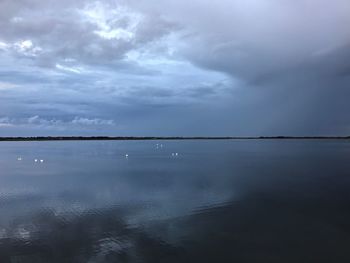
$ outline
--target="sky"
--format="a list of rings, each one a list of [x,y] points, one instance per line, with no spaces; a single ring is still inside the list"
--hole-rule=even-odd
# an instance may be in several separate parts
[[[138,136],[203,136],[350,135],[350,4],[349,0],[151,0],[109,0],[99,1],[77,0],[0,0],[0,136],[93,135]]]

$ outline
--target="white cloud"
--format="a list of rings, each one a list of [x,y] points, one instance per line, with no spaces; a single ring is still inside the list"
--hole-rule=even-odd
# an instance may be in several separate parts
[[[9,127],[13,126],[13,125],[8,117],[2,117],[4,118],[0,118],[0,128],[3,127]]]
[[[17,42],[16,45],[19,49],[24,51],[29,49],[33,47],[33,44],[31,40],[25,40],[23,41]]]
[[[35,116],[30,117],[25,121],[29,124],[33,125],[48,126],[46,127],[55,126],[62,126],[62,127],[74,125],[72,126],[111,126],[115,125],[114,121],[112,120],[108,120],[97,118],[92,118],[80,117],[76,116],[75,118],[70,121],[66,121],[55,119],[48,119],[42,118],[37,115]]]
[[[16,42],[9,46],[13,49],[11,50],[15,50],[18,54],[23,55],[29,57],[35,57],[37,56],[43,51],[41,47],[37,46],[35,46],[31,40],[22,40]]]
[[[28,119],[28,123],[35,123],[39,121],[40,120],[39,116],[35,115],[37,116],[29,117]]]
[[[56,129],[60,130],[70,128],[93,128],[91,129],[97,128],[100,126],[115,126],[115,122],[113,120],[109,120],[97,118],[78,117],[77,116],[70,120],[64,120],[53,118],[43,118],[37,115],[26,118],[18,118],[20,119],[5,117],[0,117],[0,127],[34,127],[48,129]]]
[[[82,17],[87,20],[91,23],[95,24],[98,29],[93,32],[101,37],[109,40],[113,39],[131,41],[135,36],[135,32],[137,25],[141,22],[142,18],[139,14],[132,12],[125,7],[121,6],[116,7],[111,9],[104,5],[100,2],[94,2],[93,4],[89,4],[81,12]]]
[[[79,117],[75,117],[71,122],[73,124],[82,125],[86,125],[91,126],[89,125],[97,126],[101,126],[99,125],[106,126],[111,126],[115,125],[114,121],[112,120],[107,120],[95,118],[92,119]]]
[[[16,16],[12,18],[11,21],[12,22],[16,23],[20,23],[23,22],[23,18],[18,16]]]
[[[5,82],[1,82],[0,80],[0,91],[11,90],[16,88],[20,86],[17,85],[12,83]]]
[[[7,43],[0,41],[0,50],[6,51],[8,49],[9,45]]]
[[[60,64],[56,64],[56,68],[60,70],[67,71],[73,73],[80,74],[82,72],[82,68],[76,67],[72,67],[64,66]]]
[[[37,115],[30,117],[27,119],[27,123],[32,125],[47,126],[58,126],[63,124],[63,121],[55,119],[47,119],[41,118]]]

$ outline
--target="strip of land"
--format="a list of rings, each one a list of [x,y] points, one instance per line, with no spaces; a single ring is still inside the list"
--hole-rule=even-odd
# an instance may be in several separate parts
[[[0,141],[81,141],[104,140],[258,140],[281,139],[303,139],[301,140],[310,139],[339,139],[346,140],[350,139],[350,136],[269,136],[247,137],[144,137],[120,136],[116,137],[110,136],[60,136],[53,137],[49,136],[40,136],[38,137],[0,137]]]

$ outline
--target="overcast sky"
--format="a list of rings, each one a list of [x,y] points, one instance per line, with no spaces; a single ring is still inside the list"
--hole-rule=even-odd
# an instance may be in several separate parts
[[[0,0],[0,136],[51,135],[100,135],[213,136],[230,135],[234,136],[269,135],[345,135],[350,133],[350,0],[118,0],[91,1],[83,0]]]

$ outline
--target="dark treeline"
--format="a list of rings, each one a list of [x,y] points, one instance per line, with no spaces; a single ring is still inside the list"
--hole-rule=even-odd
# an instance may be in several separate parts
[[[0,141],[53,141],[88,140],[86,141],[93,140],[223,140],[246,139],[250,139],[254,140],[261,139],[350,139],[350,136],[270,136],[248,137],[147,137],[119,136],[115,137],[111,136],[54,136],[40,136],[38,137],[0,137]]]

